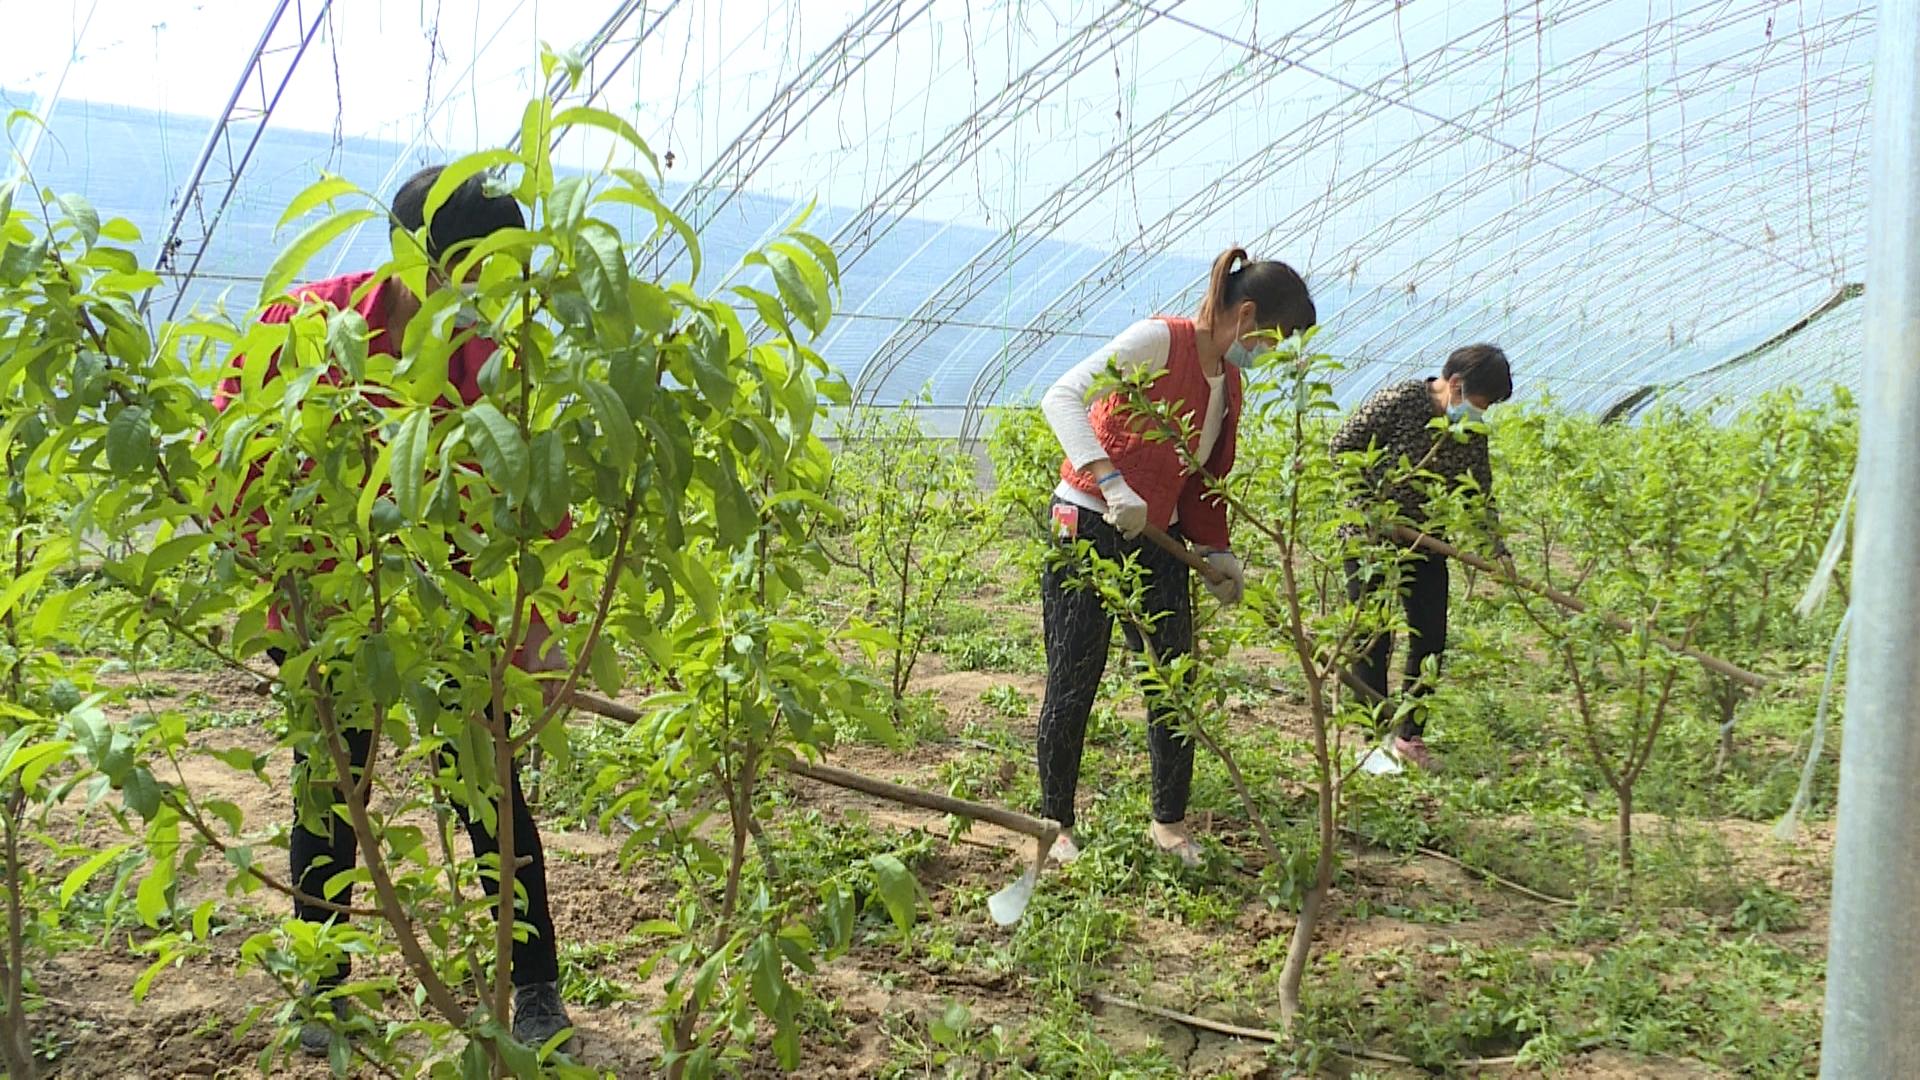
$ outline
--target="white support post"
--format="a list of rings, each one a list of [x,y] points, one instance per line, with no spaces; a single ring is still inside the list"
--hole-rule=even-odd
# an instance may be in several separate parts
[[[1878,46],[1872,74],[1872,133],[1858,506],[1854,531],[1853,622],[1840,785],[1821,1076],[1827,1080],[1873,1080],[1920,1077],[1920,0],[1883,0],[1878,9]]]

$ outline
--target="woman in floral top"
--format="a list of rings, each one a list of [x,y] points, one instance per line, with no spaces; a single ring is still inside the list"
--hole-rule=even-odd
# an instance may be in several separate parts
[[[1452,423],[1483,420],[1486,410],[1512,397],[1512,376],[1506,355],[1496,346],[1481,343],[1456,350],[1448,358],[1439,377],[1404,381],[1377,390],[1342,424],[1331,445],[1336,455],[1378,448],[1382,453],[1367,473],[1366,497],[1395,501],[1398,513],[1416,527],[1425,524],[1433,476],[1449,486],[1471,486],[1484,497],[1492,521],[1492,475],[1485,431],[1451,432],[1431,427],[1433,419],[1444,416]],[[1445,558],[1416,552],[1402,563],[1400,589],[1412,638],[1406,661],[1403,693],[1417,700],[1433,688],[1421,675],[1427,658],[1433,656],[1436,672],[1446,643],[1449,576]],[[1424,769],[1437,766],[1423,740],[1424,710],[1416,706],[1398,724],[1392,744],[1395,755]],[[1381,634],[1369,642],[1354,673],[1384,701],[1387,695],[1392,634]],[[1345,562],[1349,598],[1357,600],[1381,584],[1380,574],[1365,574],[1358,558]],[[1506,556],[1495,532],[1496,555]],[[1403,461],[1420,477],[1408,477]]]

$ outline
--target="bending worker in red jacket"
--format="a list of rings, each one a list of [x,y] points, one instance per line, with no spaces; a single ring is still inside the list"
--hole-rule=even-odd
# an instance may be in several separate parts
[[[515,987],[511,1032],[517,1041],[536,1048],[572,1025],[559,993],[557,951],[540,836],[526,803],[517,770],[511,780],[516,854],[531,860],[515,871],[515,885],[525,891],[526,904],[519,918],[531,932],[512,947],[511,978]],[[370,329],[369,353],[397,357],[409,321],[421,310],[421,300],[393,277],[354,297],[374,274],[356,273],[304,286],[295,292],[302,302],[358,311]],[[436,212],[427,239],[428,253],[438,262],[448,250],[470,244],[504,228],[524,228],[525,220],[515,199],[487,194],[480,176],[462,183]],[[300,892],[345,906],[351,902],[350,886],[329,897],[328,880],[356,866],[357,852],[353,830],[342,814],[334,813],[328,835],[310,831],[296,819],[290,840],[291,876]],[[478,375],[498,346],[474,334],[449,357],[447,377],[460,402],[442,402],[448,409],[474,405],[483,397]],[[418,172],[398,190],[391,210],[398,227],[415,233],[425,225],[425,200],[442,169],[435,167]],[[558,649],[551,646],[549,630],[536,611],[515,664],[525,670],[549,670],[561,661]],[[478,857],[499,852],[497,838],[463,806],[455,806]],[[308,1054],[325,1057],[334,1034],[327,1023],[311,1020],[300,1029],[300,1046]],[[343,730],[354,768],[364,768],[371,747],[369,729]],[[295,902],[296,918],[316,922],[346,917],[329,909]],[[269,306],[260,317],[263,323],[288,323],[297,312],[292,305]],[[223,381],[214,403],[224,410],[242,390],[238,377]],[[303,753],[295,752],[296,806],[307,781]],[[342,983],[347,973],[344,966],[314,989],[319,993]],[[348,1001],[335,997],[330,1004],[336,1021],[348,1018]],[[328,783],[326,791],[308,793],[337,802],[338,792]],[[269,629],[282,627],[281,611],[268,612]],[[488,893],[497,893],[498,878],[482,875]],[[447,287],[436,272],[429,272],[431,287]],[[563,536],[571,523],[564,519],[551,535]],[[278,647],[268,650],[278,663],[287,652]],[[254,514],[255,524],[266,524],[264,509]],[[245,367],[245,356],[235,356],[232,366]],[[278,356],[265,377],[276,377]],[[445,754],[442,763],[452,769],[452,754]]]
[[[1252,261],[1237,247],[1217,257],[1196,319],[1164,316],[1135,323],[1060,378],[1044,395],[1041,406],[1066,455],[1051,509],[1056,543],[1089,540],[1100,557],[1117,561],[1132,555],[1147,572],[1148,610],[1162,615],[1152,629],[1153,647],[1163,663],[1192,650],[1193,628],[1188,567],[1138,536],[1148,522],[1191,540],[1227,579],[1211,589],[1223,603],[1238,603],[1244,583],[1240,562],[1230,549],[1226,508],[1170,441],[1147,440],[1118,393],[1090,402],[1095,381],[1112,360],[1123,373],[1165,369],[1148,394],[1155,402],[1174,402],[1197,436],[1188,449],[1213,477],[1224,477],[1232,467],[1242,403],[1241,371],[1263,347],[1258,333],[1277,330],[1288,336],[1314,325],[1318,316],[1301,276],[1280,261]],[[1054,561],[1043,575],[1042,592],[1047,681],[1038,724],[1038,764],[1043,814],[1064,827],[1052,854],[1062,864],[1076,858],[1074,803],[1087,721],[1105,669],[1113,620],[1094,591],[1071,585],[1081,568]],[[1196,866],[1202,854],[1184,824],[1194,762],[1191,741],[1168,726],[1159,703],[1148,700],[1152,781],[1152,839],[1158,848]],[[1132,649],[1142,648],[1135,629],[1125,628]]]

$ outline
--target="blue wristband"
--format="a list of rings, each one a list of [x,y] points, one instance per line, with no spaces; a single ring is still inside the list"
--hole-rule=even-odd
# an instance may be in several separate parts
[[[1105,487],[1111,482],[1123,478],[1121,472],[1116,470],[1096,479],[1098,486]]]

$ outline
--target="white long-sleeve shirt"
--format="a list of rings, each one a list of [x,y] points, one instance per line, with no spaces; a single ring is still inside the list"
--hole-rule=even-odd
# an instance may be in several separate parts
[[[1089,463],[1108,456],[1093,429],[1090,416],[1095,383],[1111,359],[1123,375],[1161,370],[1168,365],[1172,336],[1166,324],[1155,318],[1136,322],[1062,375],[1042,396],[1041,408],[1073,469],[1083,469]],[[1207,462],[1222,430],[1225,406],[1224,372],[1208,378],[1209,400],[1197,447],[1196,460]],[[1057,498],[1102,514],[1107,506],[1099,495],[1082,491],[1062,480],[1054,491]]]

